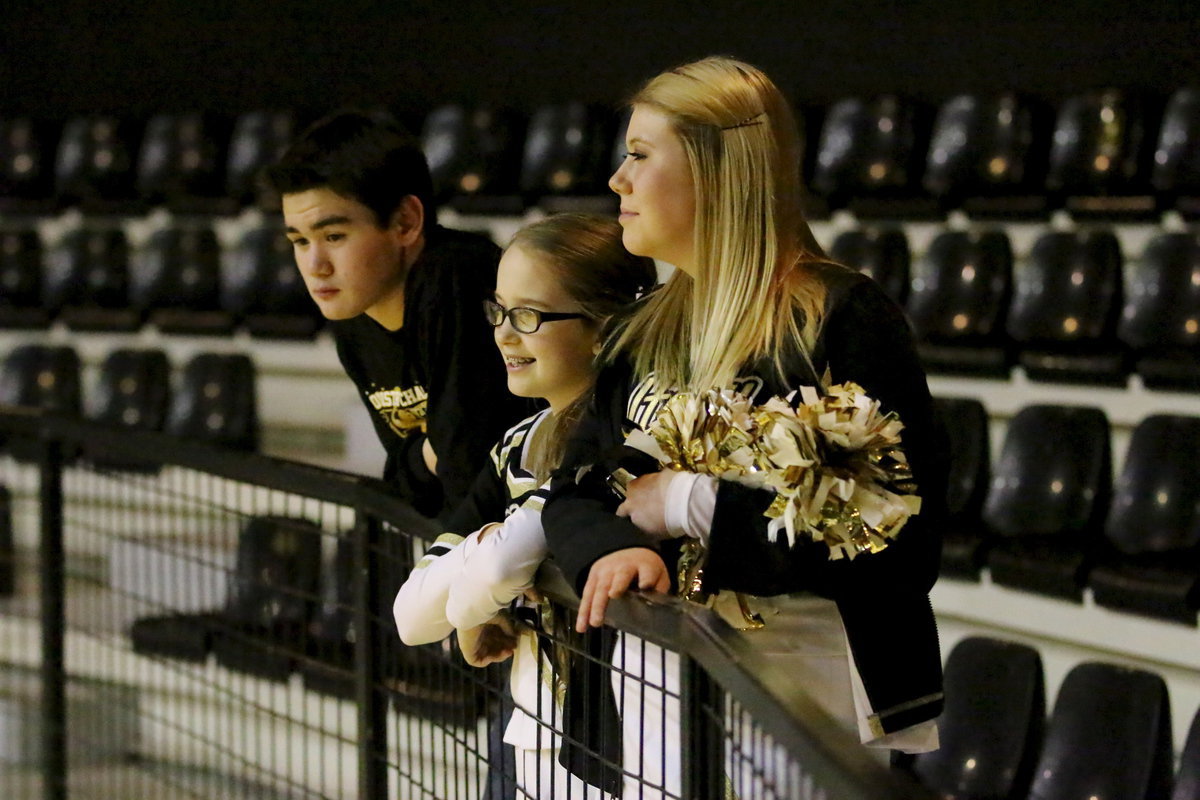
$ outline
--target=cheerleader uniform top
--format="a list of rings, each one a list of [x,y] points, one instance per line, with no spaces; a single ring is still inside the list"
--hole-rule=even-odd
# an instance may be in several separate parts
[[[550,413],[546,409],[511,428],[491,452],[491,464],[481,472],[463,504],[451,516],[449,527],[469,531],[503,518],[505,524],[490,531],[481,543],[476,536],[447,532],[438,538],[416,565],[394,600],[393,614],[401,637],[408,645],[439,641],[456,629],[472,628],[490,620],[499,610],[512,607],[518,619],[533,623],[522,631],[514,654],[510,682],[515,707],[504,734],[505,743],[530,750],[556,746],[547,726],[559,727],[560,706],[554,699],[553,669],[539,650],[536,633],[537,607],[524,599],[524,590],[531,587],[538,567],[548,555],[539,515],[549,487],[541,486],[527,467],[527,446],[533,434]]]
[[[817,385],[827,369],[832,383],[855,382],[903,422],[902,443],[922,500],[921,510],[882,551],[832,561],[823,542],[768,540],[766,511],[775,494],[728,481],[718,481],[706,538],[708,556],[702,579],[705,592],[734,591],[761,597],[808,592],[835,602],[869,709],[864,724],[875,739],[936,719],[943,705],[940,647],[928,593],[937,577],[946,489],[948,456],[943,429],[935,422],[932,401],[909,327],[901,311],[871,279],[833,263],[812,266],[826,287],[825,313],[810,360],[799,352],[784,352],[782,378],[770,359],[749,367],[736,386],[757,405],[804,385]],[[629,430],[648,426],[665,400],[664,393],[652,390],[652,379],[635,382],[629,362],[619,360],[599,373],[593,405],[577,426],[541,516],[551,554],[569,582],[581,591],[593,562],[608,553],[633,546],[654,549],[664,558],[674,581],[681,540],[655,541],[614,512],[620,501],[606,481],[615,469],[639,463],[645,472],[647,457],[623,445]]]

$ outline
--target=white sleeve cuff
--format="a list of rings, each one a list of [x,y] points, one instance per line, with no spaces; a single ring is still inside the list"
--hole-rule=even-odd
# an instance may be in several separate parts
[[[718,483],[715,477],[694,473],[672,472],[666,490],[664,516],[669,535],[673,537],[686,536],[699,539],[706,545],[714,516]]]

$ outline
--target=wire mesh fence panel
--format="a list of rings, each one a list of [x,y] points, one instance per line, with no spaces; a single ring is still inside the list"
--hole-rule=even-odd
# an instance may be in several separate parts
[[[477,798],[640,798],[892,798],[925,796],[885,771],[756,654],[754,642],[689,603],[622,597],[609,606],[611,627],[574,632],[575,597],[551,568],[540,573],[536,587],[490,622],[424,646],[404,647],[397,634],[396,591],[441,530],[370,480],[149,435],[120,433],[59,421],[39,431],[26,458],[0,457],[0,565],[9,565],[15,578],[0,597],[0,797],[37,798]],[[503,662],[476,669],[463,659],[496,627],[506,634]]]

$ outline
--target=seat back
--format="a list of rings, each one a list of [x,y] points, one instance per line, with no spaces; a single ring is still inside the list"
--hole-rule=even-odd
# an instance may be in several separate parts
[[[309,520],[290,517],[270,515],[250,518],[240,533],[234,575],[230,587],[225,610],[227,620],[233,624],[266,628],[282,626],[299,631],[306,629],[317,603],[321,553],[321,528]]]
[[[216,235],[211,227],[170,225],[153,232],[146,244],[134,255],[130,286],[130,301],[144,312],[167,308],[185,309],[191,311],[215,310],[219,307],[220,251]]]
[[[1149,139],[1145,103],[1114,88],[1069,97],[1058,107],[1049,159],[1047,187],[1052,192],[1069,195],[1095,195],[1140,193],[1149,191],[1149,158],[1153,144]]]
[[[545,106],[535,110],[531,116],[525,136],[519,185],[521,193],[531,200],[547,194],[571,195],[590,194],[604,191],[614,126],[611,116],[599,108],[578,102]]]
[[[976,233],[946,231],[936,236],[923,256],[914,265],[906,309],[918,340],[972,344],[1001,344],[1007,341],[1003,323],[1010,300],[1012,281],[1012,253],[1007,235],[998,229]]]
[[[111,116],[74,117],[65,123],[58,147],[55,170],[56,192],[61,201],[70,204],[80,203],[87,207],[103,207],[109,203],[133,200],[135,195],[134,178],[134,155],[138,149],[139,125],[129,120],[121,120]]]
[[[1106,540],[1124,554],[1162,553],[1193,548],[1200,543],[1200,468],[1195,455],[1200,444],[1200,417],[1164,414],[1147,416],[1134,428],[1105,526]]]
[[[93,391],[89,417],[99,423],[133,429],[157,431],[163,429],[170,403],[170,366],[165,352],[158,349],[119,348],[108,353],[100,367],[97,382]]]
[[[1192,719],[1184,745],[1179,755],[1178,769],[1176,773],[1171,800],[1200,800],[1200,710]]]
[[[1016,271],[1014,292],[1006,323],[1008,334],[1020,346],[1054,350],[1085,350],[1110,349],[1117,346],[1116,330],[1122,303],[1122,255],[1116,236],[1110,230],[1081,233],[1054,231],[1041,235],[1036,241],[1024,266]]]
[[[938,723],[940,749],[915,756],[912,768],[922,783],[941,796],[998,800],[1025,800],[1041,747],[1045,721],[1045,695],[1042,662],[1037,651],[1025,645],[984,637],[969,637],[958,642],[946,660],[944,675],[946,704]]]
[[[1200,195],[1200,87],[1183,87],[1174,92],[1169,99],[1165,108],[1154,153],[1151,182],[1156,193]]]
[[[45,306],[54,313],[69,307],[93,307],[107,309],[121,309],[129,307],[129,248],[123,229],[110,227],[100,228],[85,227],[70,231],[49,249],[44,260],[42,299]]]
[[[168,432],[179,437],[204,441],[241,450],[257,450],[259,436],[254,363],[244,354],[201,353],[192,357],[185,365],[178,385],[173,394],[166,427]]]
[[[212,199],[219,195],[222,188],[222,173],[227,132],[225,123],[214,114],[199,112],[156,114],[146,125],[138,160],[136,184],[140,196],[150,203],[163,203],[181,210],[189,210],[189,203],[197,198]]]
[[[264,209],[278,207],[278,197],[273,196],[259,180],[260,171],[277,160],[292,140],[296,125],[294,116],[291,112],[259,110],[245,113],[237,117],[233,126],[225,169],[225,195],[241,207],[255,203]]]
[[[1008,423],[998,460],[994,466],[983,513],[984,522],[992,532],[1009,537],[1032,535],[1072,536],[1085,543],[1100,532],[1112,492],[1110,433],[1107,417],[1100,408],[1058,405],[1030,405],[1020,410]]]
[[[0,404],[42,409],[77,416],[81,413],[81,400],[80,361],[74,347],[33,344],[25,344],[12,349],[0,367]]]
[[[935,411],[944,427],[949,441],[950,469],[947,490],[947,513],[951,522],[978,523],[989,487],[990,461],[989,420],[985,406],[978,398],[955,397],[934,397]]]
[[[907,237],[901,229],[887,228],[883,229],[857,229],[841,232],[832,244],[829,251],[830,258],[852,267],[874,279],[897,304],[903,305],[908,295],[910,276],[910,254]]]
[[[1171,715],[1166,683],[1156,674],[1105,663],[1085,662],[1072,668],[1062,682],[1047,726],[1043,748],[1034,775],[1030,800],[1062,800],[1093,797],[1150,800],[1169,796],[1172,772]]]
[[[815,167],[811,183],[814,190],[829,199],[831,205],[840,205],[852,197],[901,194],[918,187],[926,148],[927,125],[919,108],[907,99],[888,94],[867,100],[849,98],[838,101],[829,108],[822,128]]]
[[[45,201],[50,199],[53,193],[53,168],[52,159],[55,142],[51,126],[27,117],[0,117],[0,196],[6,203],[14,199],[29,201]]]
[[[1155,236],[1148,242],[1140,260],[1135,260],[1128,270],[1124,307],[1118,327],[1118,337],[1137,352],[1169,351],[1174,349],[1189,350],[1200,348],[1200,234],[1181,232],[1164,232]]]
[[[29,227],[0,232],[0,307],[35,309],[41,307],[42,265],[43,250],[40,238],[36,229]]]

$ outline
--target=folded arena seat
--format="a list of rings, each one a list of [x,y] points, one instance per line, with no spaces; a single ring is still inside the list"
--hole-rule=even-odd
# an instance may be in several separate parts
[[[1006,322],[1007,332],[1019,352],[1018,361],[1031,380],[1125,386],[1128,369],[1128,348],[1116,336],[1122,305],[1122,254],[1117,237],[1110,231],[1101,230],[1086,232],[1050,231],[1038,237],[1024,267],[1016,272],[1014,293]]]
[[[239,534],[236,558],[224,607],[205,612],[146,617],[133,622],[130,634],[135,652],[202,662],[212,650],[224,666],[270,679],[285,680],[303,653],[306,630],[316,604],[321,544],[321,528],[307,519],[269,515],[250,518]]]
[[[1009,421],[998,461],[994,467],[982,518],[994,539],[986,560],[994,583],[1082,603],[1082,588],[1099,544],[1112,489],[1109,421],[1102,410],[1092,407],[1057,405],[1033,405],[1023,408]]]
[[[1200,233],[1179,231],[1159,233],[1147,243],[1141,259],[1133,260],[1128,271],[1125,303],[1118,329],[1118,337],[1131,351],[1134,370],[1147,388],[1180,391],[1200,391],[1200,282],[1194,278],[1200,274]]]
[[[4,287],[0,295],[0,329],[47,329],[51,322],[51,315],[42,302],[41,291],[43,280],[43,249],[40,235],[34,226],[23,226],[9,230],[0,231],[0,286]]]
[[[912,757],[911,766],[919,781],[940,796],[997,800],[1024,800],[1027,796],[1042,743],[1045,720],[1045,694],[1043,668],[1039,653],[1030,646],[976,635],[959,641],[949,655],[945,667],[946,708],[938,719],[940,749]]]
[[[1034,781],[1029,797],[1038,800],[1068,800],[1094,797],[1127,800],[1157,800],[1170,796],[1173,767],[1171,712],[1167,686],[1158,674],[1107,663],[1084,662],[1071,669],[1062,681],[1046,729],[1042,751],[1034,773]]]
[[[1096,603],[1107,608],[1195,626],[1200,605],[1200,466],[1195,457],[1200,448],[1200,417],[1177,415],[1150,415],[1134,428],[1105,526],[1103,551],[1087,579]]]
[[[990,476],[989,418],[984,405],[976,398],[952,397],[934,397],[935,410],[945,429],[950,445],[950,468],[947,489],[947,518],[943,538],[941,561],[941,575],[950,577],[978,581],[992,539],[982,521],[982,508],[987,494]]]
[[[852,267],[876,281],[893,301],[903,307],[909,291],[911,258],[907,237],[901,228],[866,229],[860,228],[845,231],[839,234],[830,246],[829,255],[834,260]]]
[[[1008,378],[1013,361],[1011,342],[1004,326],[1012,291],[1013,256],[1008,235],[1002,230],[965,231],[947,230],[937,235],[922,256],[912,267],[911,284],[905,307],[912,326],[922,360],[930,372],[962,374],[984,377]]]
[[[1155,192],[1167,206],[1176,208],[1185,219],[1194,220],[1200,217],[1200,87],[1190,86],[1175,90],[1166,104],[1154,154],[1151,181]]]
[[[477,670],[464,662],[453,640],[414,647],[404,646],[396,632],[392,616],[393,597],[412,567],[411,540],[385,528],[383,548],[376,562],[382,569],[379,594],[371,611],[379,655],[380,678],[397,711],[449,725],[469,726],[484,713],[489,695],[488,686],[496,687],[496,669]],[[323,572],[320,606],[308,627],[307,656],[299,670],[308,689],[349,700],[355,697],[356,642],[354,604],[355,600],[354,531],[342,533],[335,552]]]

